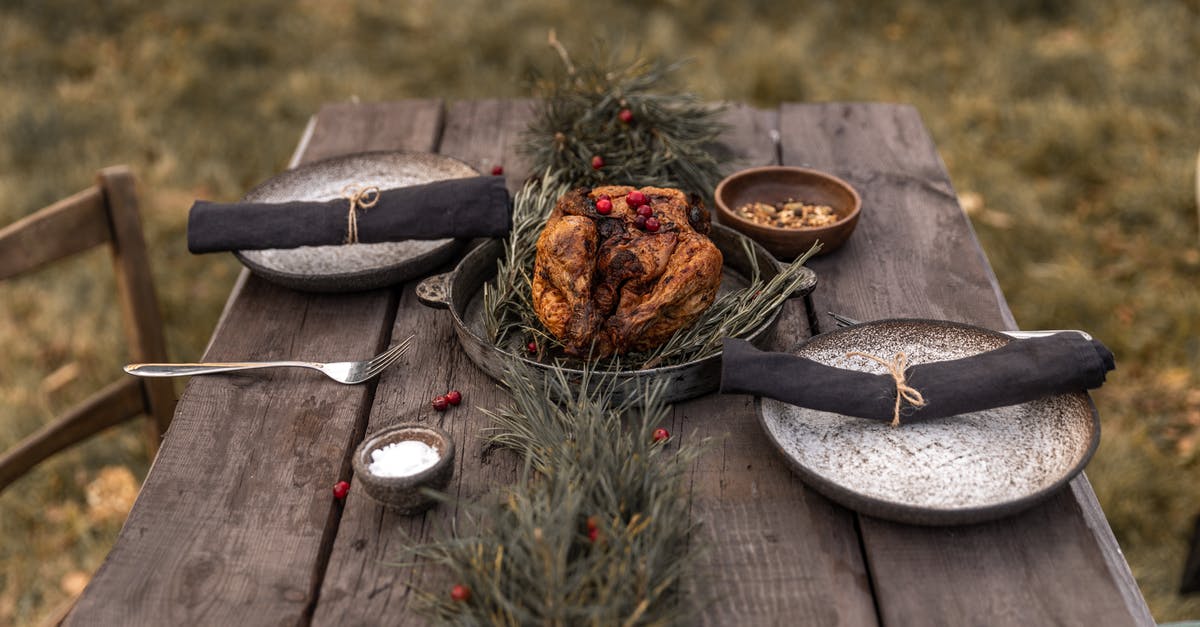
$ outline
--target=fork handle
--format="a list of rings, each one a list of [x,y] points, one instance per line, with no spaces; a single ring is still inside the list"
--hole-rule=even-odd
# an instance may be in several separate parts
[[[300,367],[320,369],[323,364],[312,362],[290,361],[275,361],[273,362],[224,362],[167,364],[163,363],[149,363],[129,364],[124,367],[125,372],[132,375],[146,377],[163,377],[186,376],[243,370],[276,367]]]

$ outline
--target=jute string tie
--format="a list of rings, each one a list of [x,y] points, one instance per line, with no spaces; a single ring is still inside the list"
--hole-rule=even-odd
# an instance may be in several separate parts
[[[358,235],[357,214],[359,210],[363,211],[376,205],[380,196],[380,189],[375,186],[360,188],[348,184],[342,191],[343,197],[347,199],[349,203],[347,218],[347,235],[344,243],[355,244],[359,241]]]
[[[893,360],[889,361],[876,356],[860,352],[848,352],[845,357],[863,357],[876,362],[884,366],[895,380],[897,392],[894,410],[894,416],[890,426],[894,427],[899,426],[902,401],[907,401],[911,406],[918,407],[924,406],[926,402],[921,393],[906,383],[907,355],[903,352],[898,352]]]

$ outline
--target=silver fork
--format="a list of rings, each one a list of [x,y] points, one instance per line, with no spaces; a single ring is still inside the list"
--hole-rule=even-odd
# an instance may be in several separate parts
[[[1001,333],[1017,339],[1025,339],[1050,336],[1059,333],[1075,333],[1080,335],[1089,341],[1093,339],[1091,335],[1081,330],[1037,330],[1035,331],[998,331]],[[860,324],[860,322],[851,318],[832,312],[827,312],[836,322],[838,327],[845,327]]]
[[[409,350],[413,336],[412,335],[386,351],[368,360],[348,362],[332,362],[328,363],[292,361],[252,362],[224,362],[161,364],[156,363],[130,364],[124,367],[125,372],[133,375],[147,377],[165,377],[198,375],[243,370],[276,367],[299,367],[319,370],[333,380],[346,384],[358,384],[373,378],[392,365]]]

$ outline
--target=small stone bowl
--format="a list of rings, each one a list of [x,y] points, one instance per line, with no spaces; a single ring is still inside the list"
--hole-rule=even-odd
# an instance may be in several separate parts
[[[839,248],[856,228],[861,208],[861,198],[855,189],[842,179],[820,171],[797,167],[779,166],[765,166],[736,172],[720,182],[715,191],[716,214],[720,222],[752,238],[778,258],[791,260],[808,251],[815,242],[820,241],[822,245],[819,255],[825,255]],[[737,214],[735,209],[752,202],[777,203],[790,198],[810,203],[828,205],[833,209],[838,219],[834,224],[820,227],[785,228],[758,224]]]
[[[455,445],[450,435],[441,429],[421,424],[407,423],[387,428],[372,435],[363,441],[355,451],[352,462],[356,483],[363,487],[368,496],[385,506],[404,514],[415,514],[427,510],[435,500],[423,493],[422,488],[444,490],[453,475],[454,469]],[[431,467],[412,475],[400,477],[381,477],[370,473],[371,453],[387,445],[410,440],[421,441],[435,449],[440,459]]]

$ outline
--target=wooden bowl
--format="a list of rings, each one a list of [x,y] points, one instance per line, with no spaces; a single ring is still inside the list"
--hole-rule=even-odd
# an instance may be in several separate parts
[[[766,166],[739,171],[725,178],[715,189],[715,198],[718,221],[751,237],[780,259],[793,259],[809,250],[819,240],[823,246],[818,254],[828,254],[842,245],[857,225],[862,201],[856,190],[840,178],[811,169],[783,166]],[[834,224],[818,227],[785,228],[757,224],[736,214],[737,208],[751,202],[778,203],[789,199],[830,206],[839,218]]]
[[[449,434],[439,428],[415,423],[406,423],[387,428],[376,433],[364,440],[355,451],[352,461],[356,483],[363,487],[368,496],[385,506],[405,514],[415,514],[428,509],[435,501],[421,489],[444,490],[453,475],[455,451],[454,443]],[[389,444],[410,440],[422,441],[437,451],[439,459],[433,466],[411,475],[398,477],[384,477],[370,473],[371,453]]]

